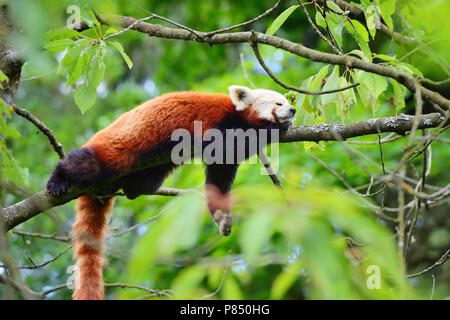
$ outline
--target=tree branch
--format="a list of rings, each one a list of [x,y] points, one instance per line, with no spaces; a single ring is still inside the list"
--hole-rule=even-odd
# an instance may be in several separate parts
[[[28,120],[36,126],[48,139],[54,150],[59,156],[61,159],[64,158],[65,154],[63,150],[62,146],[57,140],[52,130],[49,128],[41,121],[30,112],[27,110],[20,108],[14,104],[11,104],[15,113],[23,117]]]
[[[450,255],[450,249],[448,249],[434,264],[429,267],[425,269],[420,272],[405,276],[408,278],[412,278],[420,276],[424,274],[445,263]]]
[[[275,82],[281,86],[286,89],[291,90],[298,92],[302,94],[313,95],[321,95],[339,92],[347,90],[355,87],[359,85],[359,83],[356,83],[349,86],[344,87],[331,90],[327,90],[314,92],[295,87],[287,84],[283,82],[275,76],[268,66],[265,63],[259,51],[257,43],[251,42],[251,46],[258,61],[261,66],[266,72]]]
[[[394,132],[403,134],[411,130],[416,117],[402,114],[396,117],[378,118],[346,124],[319,124],[311,126],[302,126],[294,127],[289,130],[280,137],[280,142],[309,141],[337,141],[336,133],[344,140],[355,137],[373,134],[378,134],[378,127],[380,132]],[[417,117],[418,125],[417,129],[430,128],[438,126],[445,120],[439,113],[433,113],[422,115]]]
[[[406,87],[412,92],[416,92],[416,78],[412,75],[392,67],[367,62],[352,56],[331,54],[311,49],[276,36],[272,36],[257,32],[234,32],[222,34],[218,34],[208,37],[206,32],[198,32],[199,37],[187,30],[170,28],[155,24],[151,24],[140,21],[132,17],[107,14],[99,14],[98,17],[103,24],[119,26],[126,28],[132,25],[131,29],[154,37],[170,39],[174,39],[207,43],[210,45],[216,44],[237,43],[256,43],[269,45],[273,47],[279,48],[299,56],[313,61],[336,65],[340,65],[358,69],[395,79]],[[420,86],[422,92],[422,96],[425,100],[435,104],[445,110],[449,109],[450,105],[450,101],[436,92]]]

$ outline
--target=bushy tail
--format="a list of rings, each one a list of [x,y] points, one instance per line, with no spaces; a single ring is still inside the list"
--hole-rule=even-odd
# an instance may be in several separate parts
[[[107,225],[107,215],[113,204],[114,198],[101,202],[88,196],[82,196],[77,199],[77,211],[76,220],[73,226],[72,230],[75,243],[74,246],[74,255],[76,259],[75,289],[72,297],[77,300],[99,300],[104,299],[104,292],[102,272],[104,243],[105,232]]]

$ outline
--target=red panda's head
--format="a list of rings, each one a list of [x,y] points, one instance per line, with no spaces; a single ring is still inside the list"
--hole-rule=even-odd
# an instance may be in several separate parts
[[[230,97],[237,110],[235,111],[251,111],[251,113],[256,115],[258,119],[280,124],[291,124],[295,117],[296,109],[291,106],[286,98],[281,94],[275,91],[263,89],[256,89],[252,90],[244,86],[231,85],[233,86],[228,87]]]

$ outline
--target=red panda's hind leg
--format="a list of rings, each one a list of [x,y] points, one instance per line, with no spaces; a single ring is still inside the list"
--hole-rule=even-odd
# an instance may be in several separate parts
[[[119,183],[118,187],[123,189],[124,194],[126,195],[128,199],[134,199],[141,195],[150,195],[157,191],[171,171],[174,169],[174,165],[170,163],[152,167],[139,171],[129,174],[122,178]]]

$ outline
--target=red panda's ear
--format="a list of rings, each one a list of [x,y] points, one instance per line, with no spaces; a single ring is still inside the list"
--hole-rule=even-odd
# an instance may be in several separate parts
[[[246,109],[252,102],[254,100],[254,96],[251,89],[247,88],[248,87],[242,86],[233,85],[228,87],[230,97],[233,103],[236,107],[237,112],[238,111],[242,111]]]

